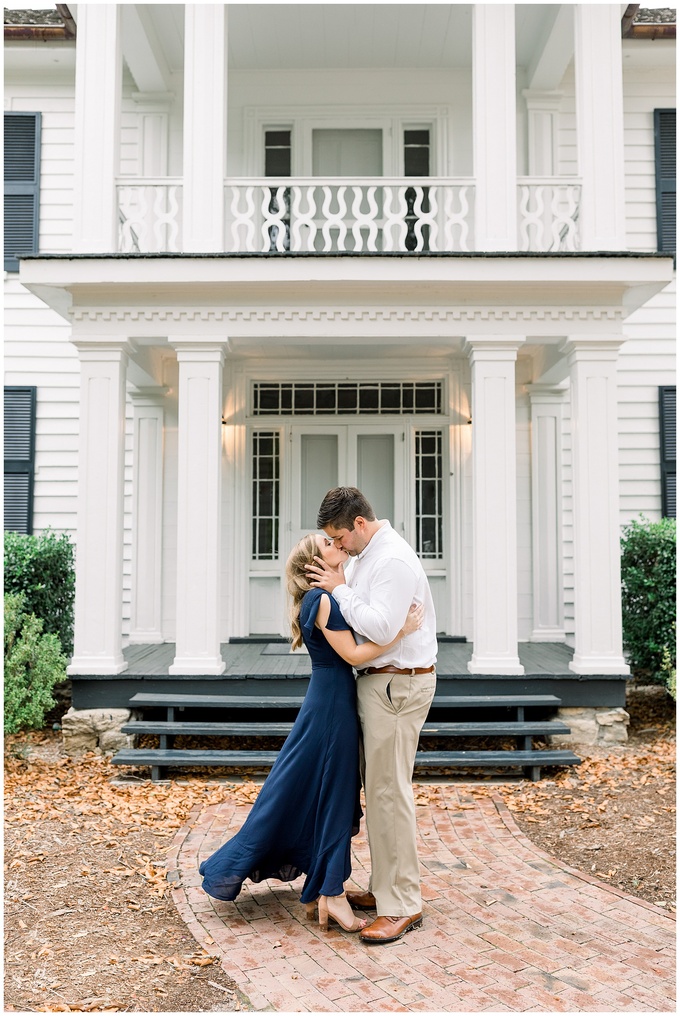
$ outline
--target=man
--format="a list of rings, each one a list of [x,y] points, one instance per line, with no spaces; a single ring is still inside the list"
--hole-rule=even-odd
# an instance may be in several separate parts
[[[366,800],[366,821],[372,867],[368,893],[347,893],[350,904],[361,909],[377,908],[377,919],[360,933],[363,942],[378,944],[394,941],[423,923],[412,776],[419,735],[433,699],[436,681],[435,666],[437,650],[435,613],[427,577],[414,551],[386,520],[379,520],[359,489],[342,487],[328,491],[319,509],[317,525],[349,555],[348,572],[330,569],[320,557],[316,566],[309,566],[311,584],[331,592],[359,641],[370,640],[384,646],[395,638],[413,602],[425,604],[425,616],[421,629],[408,636],[357,675],[358,710],[363,736],[364,769],[362,773]]]

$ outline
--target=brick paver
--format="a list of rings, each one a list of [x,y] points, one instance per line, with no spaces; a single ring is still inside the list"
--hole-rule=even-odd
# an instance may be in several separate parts
[[[241,826],[250,808],[229,802],[194,812],[176,837],[170,851],[172,891],[179,912],[199,944],[217,957],[256,1011],[303,1012],[675,1012],[675,923],[671,915],[550,858],[523,835],[499,798],[473,796],[461,785],[447,788],[447,805],[421,805],[417,808],[423,896],[423,927],[388,945],[372,947],[337,929],[323,934],[316,923],[307,921],[299,896],[303,879],[289,885],[276,882],[246,883],[236,903],[214,902],[201,891],[197,865]],[[353,882],[364,889],[368,882],[369,853],[363,830],[353,841]]]

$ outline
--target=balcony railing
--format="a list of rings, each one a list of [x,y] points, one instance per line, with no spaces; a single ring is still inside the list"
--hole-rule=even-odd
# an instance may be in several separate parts
[[[472,178],[371,179],[325,178],[285,179],[249,178],[227,180],[225,186],[224,251],[233,253],[346,252],[462,252],[475,251],[474,182]],[[121,252],[182,252],[182,178],[130,178],[118,180],[119,248]],[[518,249],[525,252],[576,251],[580,246],[578,226],[581,182],[572,178],[524,178],[518,180]]]

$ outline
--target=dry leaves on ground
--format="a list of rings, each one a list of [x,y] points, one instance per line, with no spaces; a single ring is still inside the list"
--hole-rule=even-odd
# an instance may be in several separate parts
[[[250,1008],[210,954],[210,938],[201,950],[174,907],[166,874],[166,851],[177,829],[189,820],[192,810],[223,800],[229,788],[199,778],[170,784],[120,780],[121,774],[107,759],[91,754],[74,760],[61,755],[60,737],[48,732],[7,738],[5,788],[6,907],[5,928],[5,1011],[81,1012],[228,1011]],[[260,788],[247,783],[230,791],[241,803],[251,803]]]
[[[250,1007],[210,954],[213,943],[207,936],[200,949],[175,909],[166,878],[166,852],[176,831],[205,808],[228,798],[245,805],[255,801],[261,785],[251,780],[224,784],[201,772],[162,784],[122,776],[105,758],[91,754],[73,760],[62,755],[59,735],[47,732],[6,738],[6,818],[5,1011],[79,1012],[227,1012]],[[475,796],[501,795],[520,827],[533,842],[571,866],[670,911],[675,907],[674,708],[659,688],[643,694],[630,695],[631,737],[626,745],[589,749],[580,766],[566,770],[546,769],[542,781],[466,782],[461,810],[473,809]],[[416,803],[448,808],[454,803],[449,786],[441,784],[416,786]]]

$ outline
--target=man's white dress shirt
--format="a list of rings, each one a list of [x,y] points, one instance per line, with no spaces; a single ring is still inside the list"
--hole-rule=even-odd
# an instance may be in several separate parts
[[[421,563],[412,548],[391,526],[388,520],[381,520],[380,527],[360,554],[350,559],[345,567],[345,584],[335,587],[333,594],[345,619],[354,631],[358,642],[369,640],[384,646],[395,638],[403,625],[412,602],[426,605],[422,628],[403,638],[389,650],[370,662],[371,667],[395,666],[400,669],[427,668],[435,663],[437,654],[436,619],[429,583]]]

